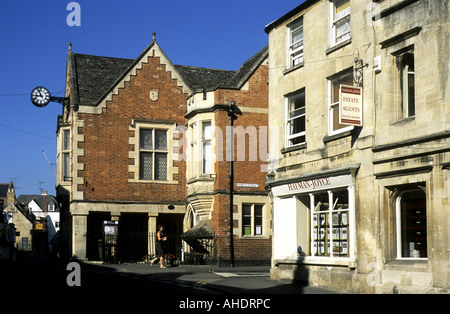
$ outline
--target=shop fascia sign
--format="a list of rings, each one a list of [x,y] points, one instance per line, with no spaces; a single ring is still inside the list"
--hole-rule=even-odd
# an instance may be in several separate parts
[[[301,180],[296,181],[287,183],[282,185],[273,187],[272,190],[273,194],[277,196],[298,194],[315,192],[316,191],[325,190],[352,185],[353,183],[352,174],[344,174],[346,175],[331,176]]]
[[[341,124],[355,126],[362,126],[362,114],[363,110],[362,105],[362,87],[349,86],[345,85],[340,85],[340,99],[339,122]]]

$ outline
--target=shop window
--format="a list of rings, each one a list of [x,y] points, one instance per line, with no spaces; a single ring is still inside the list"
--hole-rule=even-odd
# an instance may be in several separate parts
[[[353,126],[344,125],[339,123],[340,91],[341,85],[353,86],[354,81],[353,78],[353,69],[349,69],[342,73],[334,76],[328,80],[329,86],[329,102],[328,106],[329,120],[329,131],[330,135],[332,135],[343,132],[353,129]]]
[[[263,205],[253,204],[242,204],[242,232],[243,236],[254,236],[263,235]]]
[[[299,92],[288,97],[286,97],[287,108],[286,125],[286,133],[287,147],[289,147],[305,143],[306,141],[306,117],[305,94],[305,88]]]
[[[346,188],[345,190],[336,190],[317,193],[311,195],[312,200],[311,202],[314,206],[311,210],[312,214],[311,233],[311,256],[338,257],[350,257],[350,246],[349,229],[350,225],[349,212],[350,208],[349,203],[349,193]]]
[[[331,10],[331,45],[333,46],[338,44],[346,40],[350,39],[350,0],[335,0],[330,2]]]
[[[289,37],[288,46],[288,68],[290,68],[303,64],[303,17],[288,26],[288,39]]]
[[[421,188],[417,189],[403,191],[398,194],[396,205],[396,216],[397,230],[396,234],[397,238],[397,258],[427,258],[427,233],[426,200],[426,196],[423,190]]]

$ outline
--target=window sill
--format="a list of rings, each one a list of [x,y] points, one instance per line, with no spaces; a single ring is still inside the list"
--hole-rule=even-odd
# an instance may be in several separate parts
[[[356,268],[357,263],[355,259],[349,258],[335,258],[325,257],[305,256],[301,256],[296,258],[276,259],[274,261],[275,266],[279,266],[281,264],[290,264],[318,266],[334,266],[347,267],[352,269]]]
[[[329,142],[337,140],[343,138],[352,136],[352,130],[347,130],[349,131],[346,131],[332,135],[327,135],[323,138],[323,142],[325,143],[329,143]]]
[[[304,62],[301,63],[295,66],[288,68],[286,68],[283,72],[284,75],[288,75],[287,74],[292,72],[303,67],[304,66]]]
[[[249,235],[244,235],[239,238],[242,240],[266,240],[270,239],[270,237],[265,235],[253,235],[255,236]]]
[[[292,152],[299,150],[305,149],[307,148],[307,144],[305,143],[301,144],[300,144],[293,146],[291,146],[287,148],[283,148],[281,151],[282,154],[284,154]]]
[[[214,182],[215,180],[215,175],[211,175],[213,174],[209,175],[202,175],[198,177],[194,177],[188,180],[187,183],[188,184],[190,184],[198,182]]]
[[[335,46],[329,47],[330,48],[326,49],[325,54],[327,55],[336,51],[350,44],[351,44],[352,41],[351,36],[350,38],[334,45]]]
[[[391,126],[395,126],[409,123],[415,120],[415,116],[409,116],[411,117],[403,118],[402,119],[395,122],[391,124]]]
[[[428,268],[428,262],[427,258],[416,258],[414,259],[410,258],[406,258],[404,259],[397,259],[388,263],[385,264],[386,269],[395,270],[406,270],[410,271],[414,270],[419,271],[426,271]]]
[[[165,185],[177,184],[180,182],[176,181],[170,181],[152,180],[137,180],[129,179],[128,182],[133,183],[151,184],[167,184]]]

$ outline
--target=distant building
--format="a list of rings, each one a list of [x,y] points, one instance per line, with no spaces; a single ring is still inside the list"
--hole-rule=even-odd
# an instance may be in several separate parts
[[[45,231],[47,235],[47,240],[48,250],[51,255],[53,253],[53,249],[52,241],[57,234],[60,230],[60,207],[55,197],[56,196],[48,195],[45,192],[39,195],[20,195],[17,200],[27,214],[32,216],[35,223],[42,223],[45,224]],[[35,225],[35,231],[36,229],[36,224]]]
[[[15,239],[14,248],[20,251],[32,251],[33,235],[33,224],[35,220],[34,215],[27,211],[18,201],[15,196],[15,189],[13,183],[11,182],[8,184],[0,184],[0,199],[4,200],[4,205],[1,209],[0,218],[1,218],[0,223],[4,223],[6,225],[14,226],[15,232]]]

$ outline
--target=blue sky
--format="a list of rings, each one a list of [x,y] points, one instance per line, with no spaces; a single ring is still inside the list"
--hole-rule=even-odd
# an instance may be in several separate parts
[[[42,188],[55,196],[55,176],[43,153],[43,150],[56,171],[56,129],[57,115],[61,114],[62,108],[59,103],[50,103],[46,108],[37,108],[31,104],[30,93],[33,88],[40,85],[47,87],[54,96],[63,96],[65,77],[66,56],[69,41],[74,52],[96,55],[135,59],[152,40],[152,32],[156,30],[158,43],[174,64],[233,70],[237,70],[242,63],[265,46],[269,41],[264,26],[301,4],[305,0],[229,0],[225,1],[211,0],[168,0],[160,1],[146,0],[110,1],[96,0],[78,0],[81,10],[80,18],[81,26],[68,26],[67,18],[71,11],[66,10],[69,0],[0,0],[0,7],[0,168],[0,183],[14,181],[17,196],[24,194],[39,194]]]

